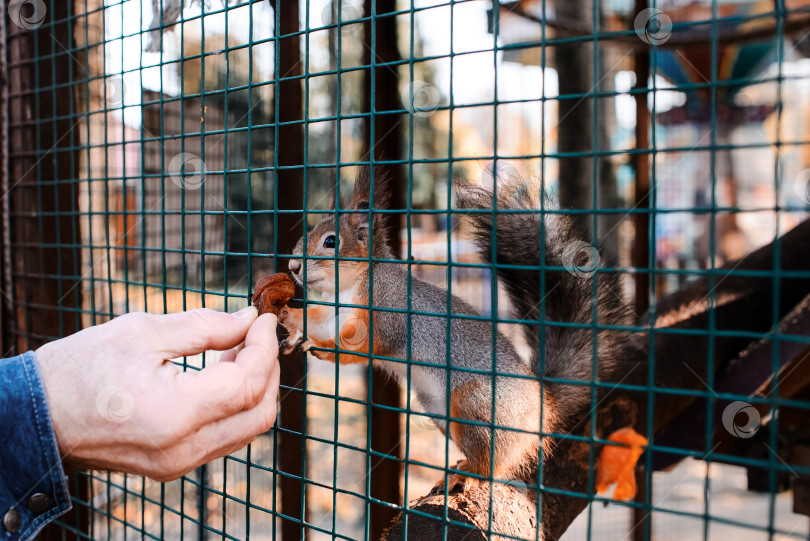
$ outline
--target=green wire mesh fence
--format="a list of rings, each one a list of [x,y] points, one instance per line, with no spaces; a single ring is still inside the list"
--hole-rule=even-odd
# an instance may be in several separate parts
[[[17,353],[131,311],[172,312],[200,307],[234,311],[245,306],[258,278],[288,269],[299,237],[304,236],[303,281],[325,259],[343,277],[347,263],[366,264],[373,274],[388,264],[405,270],[405,305],[388,306],[375,289],[358,299],[319,297],[312,287],[297,292],[294,306],[327,310],[338,330],[345,309],[369,309],[371,343],[393,333],[379,322],[401,313],[405,356],[380,350],[341,367],[298,352],[283,357],[278,426],[246,448],[168,484],[105,472],[70,472],[74,510],[47,535],[64,538],[211,538],[454,539],[474,534],[519,539],[670,539],[807,539],[810,510],[810,353],[808,214],[810,201],[810,3],[806,0],[446,1],[7,0],[4,23],[3,350]],[[445,354],[427,363],[451,373],[454,325],[485,325],[473,342],[486,345],[492,388],[501,377],[498,340],[508,340],[525,360],[537,354],[541,397],[519,396],[537,402],[558,388],[582,397],[584,413],[554,436],[554,449],[526,479],[496,479],[465,495],[451,482],[462,453],[452,440],[453,424],[508,429],[445,407],[437,413],[415,392],[435,383],[416,380],[420,365],[413,333],[420,317],[441,331]],[[650,441],[634,470],[635,496],[623,502],[596,491],[599,456],[613,431],[630,426]],[[362,215],[388,232],[385,255],[323,255],[308,231],[320,221]],[[455,180],[506,194],[517,183],[535,179],[549,196],[530,209],[460,208]],[[583,378],[559,378],[545,370],[555,355],[545,337],[585,333]],[[391,190],[383,205],[369,192],[367,206],[331,205],[333,190],[348,200],[360,170],[367,167],[373,177],[385,174]],[[413,277],[466,300],[475,313],[461,313],[446,295],[441,311],[419,307]],[[540,296],[529,311],[513,313],[503,273],[523,275]],[[523,215],[536,228],[513,232],[529,244],[524,257],[503,257],[509,238],[499,227]],[[545,228],[566,215],[584,235],[559,247]],[[498,224],[486,244],[493,263],[475,249],[471,220]],[[602,292],[609,285],[625,299],[620,319],[605,319]],[[560,319],[558,308],[578,299],[587,306],[585,320]],[[176,362],[195,371],[219,358],[213,352]],[[340,344],[312,351],[356,360],[357,351]],[[383,360],[403,373],[402,386],[372,367]],[[582,298],[554,295],[554,283],[575,282]],[[625,370],[608,376],[602,368],[612,354]],[[527,326],[544,335],[538,350],[522,333]],[[435,394],[450,395],[452,376],[445,376]],[[111,401],[107,415],[126,415]]]

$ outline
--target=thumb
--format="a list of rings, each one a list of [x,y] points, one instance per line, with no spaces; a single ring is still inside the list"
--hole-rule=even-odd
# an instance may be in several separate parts
[[[249,329],[258,316],[257,308],[251,306],[231,314],[204,308],[178,313],[159,316],[158,343],[154,344],[168,359],[198,354],[210,349],[219,350],[226,350],[234,347],[243,341]]]

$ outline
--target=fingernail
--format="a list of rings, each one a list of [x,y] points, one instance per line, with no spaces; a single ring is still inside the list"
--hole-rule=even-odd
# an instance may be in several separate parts
[[[241,319],[254,319],[258,316],[258,312],[255,306],[249,306],[231,314],[235,317]]]

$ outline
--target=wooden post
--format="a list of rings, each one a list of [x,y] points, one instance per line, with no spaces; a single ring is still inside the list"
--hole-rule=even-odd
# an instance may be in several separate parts
[[[399,116],[385,112],[401,109],[398,74],[396,66],[379,66],[374,69],[374,87],[371,86],[371,68],[365,71],[366,76],[363,111],[370,111],[371,115],[364,125],[365,139],[368,151],[362,160],[371,159],[373,147],[373,160],[394,160],[400,158],[402,141]],[[375,371],[368,393],[372,405],[369,426],[371,433],[371,451],[394,457],[400,457],[401,423],[401,414],[378,406],[401,408],[400,389],[395,380]],[[375,38],[372,44],[372,22],[365,22],[364,27],[363,65],[394,62],[400,59],[397,43],[396,18],[383,16],[396,10],[396,2],[392,0],[377,0],[376,5],[376,17],[373,22]],[[370,498],[394,504],[401,504],[400,481],[401,464],[397,461],[372,455],[370,462]],[[369,539],[378,539],[397,512],[392,507],[372,503],[370,507],[369,528]],[[388,208],[404,209],[402,167],[395,166],[384,168],[390,179],[393,196]],[[386,225],[394,254],[400,254],[400,215],[389,215]],[[364,17],[372,16],[372,0],[366,0]],[[372,141],[371,122],[374,126],[374,136]]]
[[[634,90],[642,90],[634,96],[636,104],[636,123],[635,132],[637,153],[633,160],[635,176],[635,208],[644,210],[649,206],[650,188],[650,134],[651,116],[647,102],[648,98],[647,87],[650,74],[650,50],[646,48],[637,48],[634,53],[634,68],[636,79]],[[635,239],[632,256],[633,266],[646,269],[649,265],[649,213],[638,213],[634,215],[635,231]],[[648,309],[650,276],[649,272],[638,272],[635,276],[635,311],[639,316]],[[636,14],[642,11],[647,7],[647,0],[636,0],[635,5]]]
[[[44,343],[80,331],[82,300],[81,263],[78,192],[80,135],[73,117],[73,80],[80,77],[82,66],[66,48],[72,48],[73,2],[50,2],[41,25],[30,24],[32,13],[23,11],[26,22],[8,12],[8,2],[3,2],[4,29],[3,40],[8,60],[3,72],[4,96],[3,110],[10,114],[3,122],[7,153],[3,158],[4,167],[3,220],[4,230],[3,292],[6,311],[3,315],[4,355],[35,349]],[[89,509],[81,503],[89,501],[89,485],[87,476],[66,468],[74,509],[60,520],[81,532],[89,532]],[[39,536],[43,539],[77,539],[76,534],[50,524]]]
[[[592,42],[582,41],[554,45],[554,66],[558,73],[559,96],[589,94],[596,93],[598,85],[593,76],[594,58],[594,46]],[[593,97],[586,96],[558,99],[557,152],[561,154],[576,152],[595,152],[593,132]],[[559,208],[581,210],[593,208],[593,169],[595,160],[590,157],[559,157]],[[568,0],[554,4],[558,17],[568,20],[577,20],[582,24],[593,28],[593,8],[591,0]],[[573,214],[572,219],[582,231],[592,232],[592,217],[587,214]]]
[[[649,206],[650,188],[650,156],[649,152],[650,138],[651,114],[648,105],[648,92],[635,93],[636,113],[636,124],[635,131],[637,152],[633,161],[635,173],[635,195],[634,206],[638,209],[645,209]],[[650,216],[647,212],[634,214],[635,236],[632,254],[632,265],[638,269],[649,267],[650,228],[649,224]],[[650,48],[637,48],[634,53],[635,90],[643,90],[647,88],[650,72]],[[637,315],[645,314],[649,306],[650,272],[636,272],[635,277],[635,311]],[[646,533],[645,522],[649,522],[648,511],[641,507],[633,508],[631,528],[634,540],[642,541]],[[647,484],[647,472],[635,474],[638,489],[635,501],[643,504],[647,499],[647,493],[653,489]],[[635,13],[638,14],[647,8],[647,0],[635,0]]]
[[[11,331],[8,318],[13,309],[12,299],[8,292],[11,290],[11,274],[10,235],[9,227],[10,219],[9,191],[11,183],[8,177],[9,166],[8,145],[9,121],[6,113],[8,105],[9,83],[8,60],[8,33],[7,29],[8,17],[2,17],[0,21],[0,127],[0,149],[2,168],[0,172],[0,191],[3,195],[0,205],[0,293],[2,297],[0,301],[0,352],[5,357],[13,352],[10,336]],[[5,11],[7,7],[6,2],[2,0],[0,7]]]
[[[306,452],[303,430],[305,414],[305,400],[301,387],[304,377],[304,354],[298,353],[282,357],[280,405],[278,426],[285,430],[279,436],[280,442],[278,447],[279,467],[287,475],[279,476],[281,491],[281,512],[292,520],[282,520],[282,538],[286,541],[305,538],[303,522],[306,517],[306,504],[304,500],[304,459]],[[278,149],[276,179],[279,210],[301,210],[303,206],[303,169],[304,165],[303,112],[303,92],[301,79],[278,81],[275,86],[275,98],[278,102]],[[279,57],[277,79],[301,77],[302,71],[299,31],[300,25],[299,1],[295,0],[277,0],[276,5],[278,26],[277,35],[282,36],[278,42]],[[280,213],[277,220],[279,230],[275,232],[279,254],[291,254],[305,224],[298,214]],[[277,272],[286,272],[288,260],[279,258]],[[300,298],[303,294],[299,287],[295,295]]]

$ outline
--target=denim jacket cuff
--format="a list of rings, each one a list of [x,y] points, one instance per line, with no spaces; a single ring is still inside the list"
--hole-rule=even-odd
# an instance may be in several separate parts
[[[30,351],[22,355],[0,361],[0,432],[4,440],[0,448],[0,541],[14,541],[31,539],[46,524],[69,510],[72,506],[52,424],[40,372],[34,353]]]

